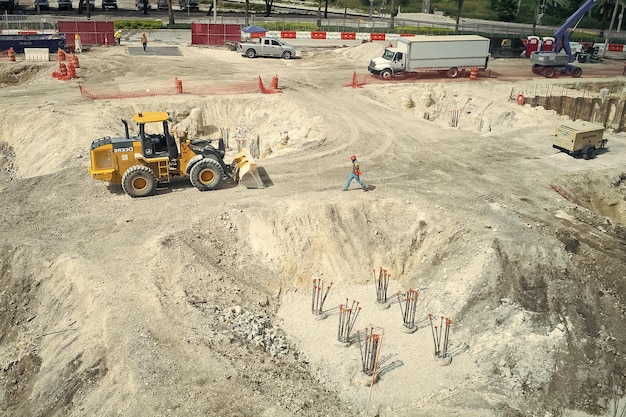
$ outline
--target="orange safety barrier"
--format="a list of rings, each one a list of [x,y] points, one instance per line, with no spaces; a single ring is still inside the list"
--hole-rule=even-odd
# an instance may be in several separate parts
[[[341,39],[346,40],[356,40],[356,33],[354,32],[341,32]]]
[[[182,80],[175,78],[176,93],[178,94],[182,94],[183,93],[183,89]]]
[[[609,44],[608,47],[608,51],[615,52],[623,52],[624,50],[624,45],[622,44]]]
[[[400,34],[401,37],[411,37],[416,36],[415,34]]]
[[[311,33],[311,39],[326,39],[326,32],[316,31],[312,32]]]
[[[14,47],[10,47],[7,53],[8,59],[9,57],[9,62],[16,62],[15,52],[13,48]]]
[[[70,63],[72,63],[73,64],[75,68],[80,68],[79,61],[77,55],[73,54],[72,54],[70,58]]]
[[[375,41],[382,41],[386,40],[386,34],[384,33],[371,33],[370,36],[370,40]]]
[[[297,36],[296,31],[281,31],[281,33],[280,37],[282,38],[295,39]]]

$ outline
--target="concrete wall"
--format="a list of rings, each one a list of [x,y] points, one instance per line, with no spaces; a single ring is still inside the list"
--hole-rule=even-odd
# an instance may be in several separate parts
[[[553,110],[562,115],[566,115],[573,120],[578,119],[595,123],[600,124],[617,132],[626,131],[626,101],[615,98],[594,98],[558,96],[536,96],[526,102],[533,107],[541,106],[548,110]]]

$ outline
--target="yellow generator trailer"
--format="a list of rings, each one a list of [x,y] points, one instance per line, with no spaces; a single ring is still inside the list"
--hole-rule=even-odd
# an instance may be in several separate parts
[[[603,126],[594,124],[589,122],[576,121],[560,125],[556,128],[555,137],[553,143],[553,147],[567,153],[577,156],[581,156],[585,159],[591,159],[596,155],[597,151],[605,146],[608,140],[602,138],[605,130]]]
[[[115,184],[121,184],[123,190],[131,197],[141,197],[153,194],[159,183],[169,183],[174,176],[190,177],[190,183],[201,191],[215,190],[223,179],[231,179],[250,188],[263,188],[263,183],[257,171],[257,167],[248,150],[244,148],[229,165],[224,162],[225,148],[224,141],[220,137],[218,149],[214,147],[209,140],[193,140],[186,138],[178,140],[169,132],[169,115],[165,112],[144,112],[133,115],[133,121],[138,124],[139,132],[137,136],[130,137],[128,123],[122,119],[125,129],[125,137],[103,137],[91,143],[89,173],[93,178]]]

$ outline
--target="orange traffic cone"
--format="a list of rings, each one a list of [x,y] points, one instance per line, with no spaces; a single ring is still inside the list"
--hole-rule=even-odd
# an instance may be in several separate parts
[[[183,92],[182,80],[175,78],[175,82],[176,92],[178,94],[182,94]]]
[[[272,76],[270,87],[272,89],[278,89],[278,77],[276,74],[273,78]]]
[[[78,57],[74,54],[72,54],[70,58],[70,62],[74,65],[75,68],[80,68]]]
[[[77,78],[74,64],[71,62],[70,62],[67,67],[67,79],[72,79]]]
[[[475,67],[474,66],[471,70],[469,79],[473,81],[474,80],[476,80],[477,72],[477,68]]]
[[[65,61],[66,57],[66,55],[64,51],[60,48],[58,48],[57,55],[57,60],[58,62]]]
[[[15,52],[13,48],[14,47],[10,47],[7,54],[9,59],[9,62],[16,62],[15,53]]]
[[[60,74],[62,78],[66,77],[68,73],[66,65],[64,63],[60,63],[59,66]]]
[[[109,46],[108,39],[108,38],[105,34],[105,43],[104,41],[105,47],[107,47]]]

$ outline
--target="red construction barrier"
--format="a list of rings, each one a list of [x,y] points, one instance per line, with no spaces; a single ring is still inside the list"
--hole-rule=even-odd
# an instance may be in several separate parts
[[[341,32],[341,39],[346,40],[356,40],[356,33],[354,32]]]
[[[213,45],[218,46],[225,45],[227,41],[234,42],[239,42],[241,39],[241,26],[236,24],[209,24],[191,23],[191,45]]]
[[[370,35],[370,39],[373,41],[382,41],[386,40],[386,34],[384,33],[371,33]]]
[[[107,37],[112,39],[114,31],[113,22],[103,21],[59,21],[58,24],[59,33],[65,33],[67,45],[73,48],[75,44],[75,34],[79,34],[82,45],[103,45]]]
[[[281,31],[281,33],[280,37],[283,38],[295,39],[297,37],[296,32],[297,31]]]
[[[416,36],[415,34],[400,34],[401,37],[411,37]]]
[[[312,32],[311,33],[311,39],[326,39],[326,32],[316,31]]]
[[[623,52],[624,50],[624,45],[622,44],[609,44],[608,47],[608,51],[615,52]]]

